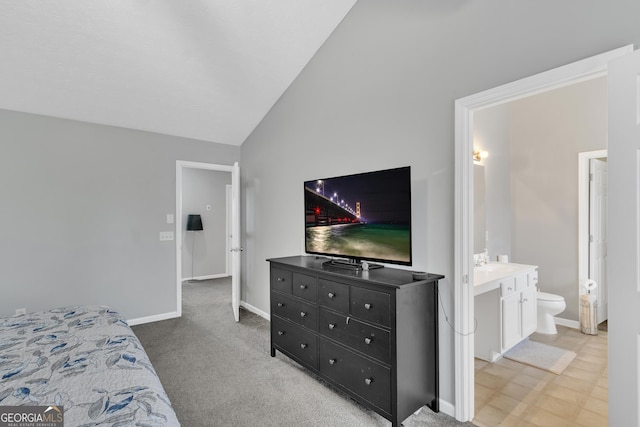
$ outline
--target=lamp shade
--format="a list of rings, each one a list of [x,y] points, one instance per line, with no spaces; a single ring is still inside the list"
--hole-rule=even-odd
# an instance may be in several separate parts
[[[203,226],[202,222],[201,215],[188,215],[186,229],[188,231],[198,231],[203,230]]]

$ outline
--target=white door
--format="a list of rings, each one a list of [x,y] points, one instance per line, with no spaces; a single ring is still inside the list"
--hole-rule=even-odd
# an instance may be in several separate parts
[[[607,298],[606,267],[607,249],[606,226],[607,200],[607,162],[597,159],[590,159],[589,212],[589,278],[598,284],[597,293],[597,320],[599,324],[607,319],[607,311],[608,303]]]
[[[226,215],[227,219],[226,224],[226,234],[227,238],[226,245],[227,254],[226,261],[226,271],[228,275],[232,275],[233,267],[233,262],[231,248],[235,246],[233,246],[232,235],[232,221],[231,219],[233,214],[232,209],[232,185],[226,185],[226,205],[227,209]]]
[[[607,280],[609,284],[609,375],[609,426],[639,426],[640,374],[640,166],[640,51],[636,51],[609,62],[608,75],[609,109],[608,113],[609,123],[608,222],[608,256]]]
[[[232,307],[235,320],[239,321],[241,266],[241,257],[240,222],[240,170],[237,162],[233,165],[232,176],[232,220],[231,235],[232,245],[231,249],[232,257]]]

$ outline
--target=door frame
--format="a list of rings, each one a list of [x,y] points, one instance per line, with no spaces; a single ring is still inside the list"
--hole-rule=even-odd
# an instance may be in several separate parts
[[[176,247],[176,287],[177,307],[176,309],[178,317],[182,317],[182,236],[183,232],[182,227],[182,195],[183,173],[184,169],[195,169],[226,172],[233,173],[233,166],[217,164],[176,160],[176,216],[175,220],[176,228],[176,237],[175,241]]]
[[[474,296],[472,287],[473,279],[473,258],[471,241],[473,234],[473,175],[472,171],[473,159],[473,113],[478,110],[502,104],[533,95],[606,75],[608,62],[613,59],[633,51],[633,45],[629,45],[485,91],[455,100],[455,128],[454,255],[454,319],[457,333],[454,338],[455,359],[454,364],[455,418],[460,421],[471,421],[474,416]]]

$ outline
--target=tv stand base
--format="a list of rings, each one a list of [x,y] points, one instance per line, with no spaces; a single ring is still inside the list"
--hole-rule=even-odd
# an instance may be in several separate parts
[[[322,263],[323,266],[327,266],[357,271],[364,270],[371,270],[375,269],[384,268],[384,265],[365,262],[361,262],[353,260],[328,260]]]

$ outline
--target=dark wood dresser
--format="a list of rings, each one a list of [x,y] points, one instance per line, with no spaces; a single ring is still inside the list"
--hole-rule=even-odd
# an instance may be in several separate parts
[[[445,276],[430,274],[423,280],[413,280],[411,272],[387,267],[368,271],[352,270],[323,265],[327,258],[311,256],[297,256],[284,258],[270,259],[271,315],[271,357],[278,350],[347,394],[392,422],[395,427],[425,404],[435,412],[439,412],[438,360],[438,281]]]

